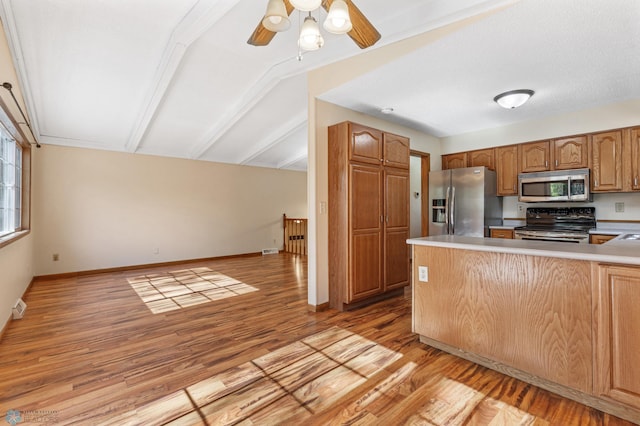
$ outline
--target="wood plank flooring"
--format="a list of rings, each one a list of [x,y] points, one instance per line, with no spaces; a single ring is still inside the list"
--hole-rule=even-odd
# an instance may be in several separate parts
[[[632,424],[422,344],[410,330],[410,298],[405,295],[351,312],[307,312],[306,257],[283,254],[192,263],[184,265],[35,282],[25,299],[29,307],[23,320],[11,322],[0,344],[0,417],[19,414],[24,424],[133,425],[301,424],[462,425],[628,425]],[[218,298],[231,287],[236,285],[233,297]],[[171,299],[167,305],[148,303]]]

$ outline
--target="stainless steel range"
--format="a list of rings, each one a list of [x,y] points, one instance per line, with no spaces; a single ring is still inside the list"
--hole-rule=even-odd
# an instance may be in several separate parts
[[[554,241],[587,244],[589,243],[589,230],[596,227],[595,211],[595,207],[581,207],[577,208],[527,208],[526,215],[526,225],[524,226],[515,228],[514,235],[516,239],[529,240]]]

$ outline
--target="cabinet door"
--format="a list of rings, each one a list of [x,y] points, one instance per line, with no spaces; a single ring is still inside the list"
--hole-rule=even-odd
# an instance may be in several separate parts
[[[381,164],[382,160],[382,152],[383,136],[381,131],[350,122],[350,132],[349,159],[352,161],[374,164]]]
[[[615,235],[595,234],[591,234],[590,237],[590,244],[603,244],[612,239],[616,237]]]
[[[631,131],[631,137],[630,141],[631,147],[631,190],[640,190],[640,128],[632,128]]]
[[[583,168],[588,168],[588,143],[586,135],[560,139],[552,141],[553,168],[556,170]]]
[[[383,137],[384,155],[383,157],[385,166],[395,167],[405,169],[409,169],[410,149],[410,141],[408,138],[388,133],[384,133]]]
[[[491,229],[490,233],[490,237],[493,238],[509,239],[513,239],[514,237],[514,232],[513,230],[503,229]]]
[[[409,235],[409,171],[397,170],[386,168],[385,173],[385,206],[384,269],[384,288],[387,290],[407,285],[409,281],[409,246],[405,243]]]
[[[487,149],[473,151],[469,152],[468,155],[469,167],[475,167],[484,166],[491,170],[495,170],[495,149],[491,148]]]
[[[381,293],[383,289],[382,274],[383,212],[382,196],[383,192],[382,168],[378,167],[352,164],[350,168],[351,180],[350,195],[351,236],[349,249],[350,269],[349,287],[347,293],[347,303]]]
[[[442,156],[442,168],[443,170],[467,167],[467,152],[462,153],[450,154]]]
[[[595,386],[596,394],[606,396],[634,407],[640,409],[640,339],[640,310],[637,306],[640,302],[640,268],[609,266],[600,268],[600,277],[597,290],[597,300],[595,316],[596,326],[596,338],[594,348],[596,356],[595,369]]]
[[[496,163],[497,185],[497,195],[506,196],[518,194],[517,183],[518,175],[518,171],[517,167],[518,163],[518,146],[516,145],[496,148]]]
[[[550,163],[549,162],[550,158],[549,141],[542,141],[540,142],[536,142],[521,144],[521,149],[520,168],[521,172],[531,172],[546,171],[550,169]]]
[[[599,192],[615,191],[622,191],[622,130],[617,131],[601,133],[592,135],[592,153],[592,166],[591,170],[592,176],[592,191]]]

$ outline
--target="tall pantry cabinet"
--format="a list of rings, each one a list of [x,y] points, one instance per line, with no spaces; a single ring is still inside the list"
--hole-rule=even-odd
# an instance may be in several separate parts
[[[342,310],[398,293],[409,283],[409,248],[406,243],[409,233],[409,162],[410,150],[408,138],[349,122],[344,122],[328,127],[329,217],[329,296],[331,308]]]

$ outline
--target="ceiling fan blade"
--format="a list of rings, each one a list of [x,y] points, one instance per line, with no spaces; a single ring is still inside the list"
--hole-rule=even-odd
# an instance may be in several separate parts
[[[347,4],[351,21],[353,26],[352,30],[347,33],[356,44],[362,49],[364,49],[374,45],[381,38],[381,34],[377,30],[351,0],[344,0]],[[323,0],[322,3],[323,8],[328,12],[333,0]]]
[[[248,44],[256,46],[265,46],[269,44],[275,35],[276,33],[265,28],[261,20],[254,31],[250,37],[247,41]],[[289,0],[284,0],[285,5],[287,14],[289,17],[294,9],[294,7],[290,4]]]

